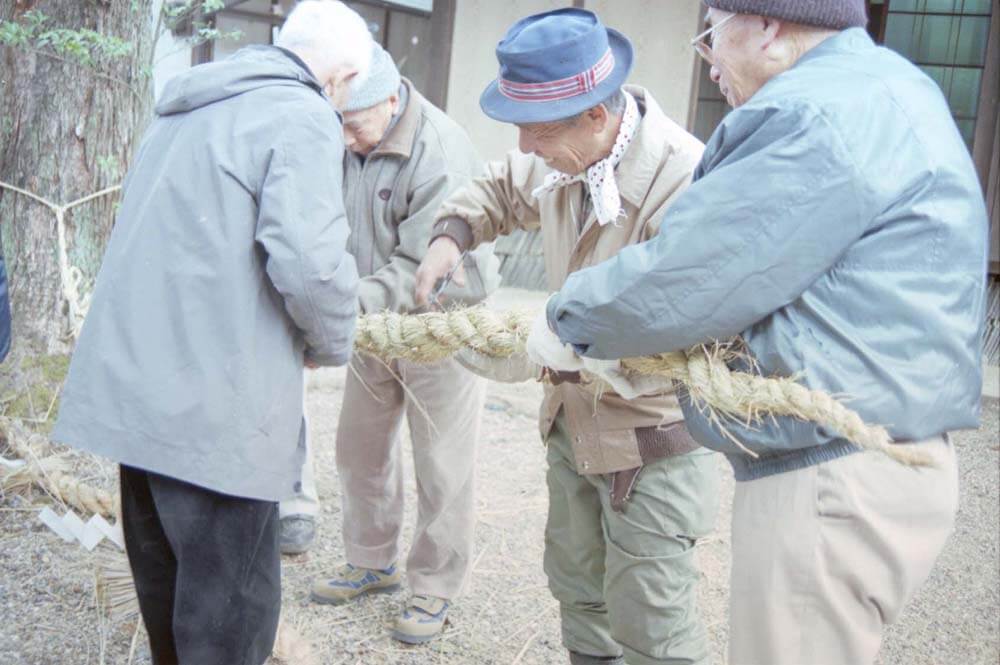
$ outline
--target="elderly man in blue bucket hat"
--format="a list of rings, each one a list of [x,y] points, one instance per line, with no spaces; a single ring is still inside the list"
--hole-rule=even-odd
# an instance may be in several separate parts
[[[524,18],[511,27],[496,49],[501,72],[481,96],[481,107],[489,117],[518,126],[520,149],[487,166],[487,174],[450,196],[439,209],[431,244],[417,274],[417,300],[425,302],[436,281],[458,263],[461,252],[519,228],[541,230],[548,288],[558,290],[570,273],[614,256],[624,247],[647,240],[657,233],[659,220],[689,182],[704,146],[667,117],[646,89],[624,84],[633,65],[633,47],[623,35],[604,26],[593,12],[563,9]],[[712,529],[717,508],[716,458],[693,442],[685,427],[677,395],[670,386],[640,395],[624,395],[577,374],[543,371],[548,377],[540,417],[540,434],[547,444],[549,503],[544,564],[551,591],[560,603],[563,639],[573,665],[626,662],[635,665],[708,663],[710,652],[695,601],[698,574],[693,555],[694,543]],[[540,366],[550,365],[547,350],[531,349]]]

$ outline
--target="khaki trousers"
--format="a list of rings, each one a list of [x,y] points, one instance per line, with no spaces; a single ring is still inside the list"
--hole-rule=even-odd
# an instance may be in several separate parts
[[[544,567],[553,596],[560,602],[563,644],[567,649],[589,656],[607,657],[623,655],[628,665],[706,665],[711,662],[707,635],[696,605],[696,592],[699,575],[693,551],[696,540],[712,531],[719,504],[717,456],[704,449],[656,461],[643,468],[623,513],[611,509],[607,476],[578,474],[563,415],[559,414],[548,440],[548,466],[549,510],[545,542]]]
[[[933,454],[936,468],[910,469],[875,453],[857,453],[811,467],[735,484],[732,530],[731,624],[729,662],[734,665],[870,665],[876,658],[885,625],[892,622],[928,576],[954,525],[958,498],[957,467],[953,448],[945,436],[914,445]]]
[[[355,355],[349,368],[336,441],[336,461],[342,488],[344,545],[348,562],[358,567],[384,569],[397,562],[404,511],[404,485],[399,432],[405,414],[412,438],[417,494],[417,523],[405,567],[412,592],[451,600],[461,594],[472,559],[475,517],[474,464],[486,383],[450,359],[429,366],[397,361],[387,367],[373,358]]]

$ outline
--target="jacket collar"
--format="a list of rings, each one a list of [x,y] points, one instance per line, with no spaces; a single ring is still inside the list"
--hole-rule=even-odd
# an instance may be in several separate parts
[[[372,150],[368,157],[392,155],[407,159],[411,156],[417,133],[419,129],[422,112],[423,97],[413,86],[409,80],[404,77],[400,80],[406,88],[408,96],[406,105],[402,114],[395,123],[388,131],[376,148]]]
[[[304,71],[308,78],[307,82],[312,83],[321,89],[322,88],[311,69],[297,54],[285,48],[276,46],[274,48],[282,54],[291,60]]]
[[[649,191],[665,150],[665,116],[659,106],[645,88],[627,84],[623,90],[632,95],[637,103],[642,117],[635,135],[632,141],[618,165],[615,176],[621,197],[635,207],[640,207]]]
[[[811,60],[840,52],[855,52],[866,47],[874,47],[875,44],[864,28],[854,27],[842,31],[829,37],[801,56],[794,66]]]

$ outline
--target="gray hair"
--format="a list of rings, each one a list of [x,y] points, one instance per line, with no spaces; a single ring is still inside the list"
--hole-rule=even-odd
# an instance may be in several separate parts
[[[304,51],[320,61],[324,67],[332,68],[344,65],[356,68],[358,80],[363,79],[367,76],[370,65],[372,50],[372,38],[366,22],[360,15],[338,0],[301,0],[289,15],[281,28],[275,45],[299,53]]]
[[[574,116],[560,120],[559,122],[565,124],[570,125],[574,124],[593,108],[603,105],[611,116],[618,117],[623,115],[626,105],[625,93],[622,88],[618,88],[609,96],[593,107]]]

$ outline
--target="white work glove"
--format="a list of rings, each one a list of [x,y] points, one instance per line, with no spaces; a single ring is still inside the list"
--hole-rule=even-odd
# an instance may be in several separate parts
[[[540,379],[542,368],[536,364],[525,354],[519,353],[506,358],[493,358],[464,347],[454,355],[455,359],[464,367],[473,373],[488,379],[504,383],[517,383]]]
[[[583,362],[570,345],[562,343],[556,334],[550,330],[546,317],[547,305],[547,300],[546,305],[535,319],[532,325],[526,344],[526,352],[531,361],[538,365],[553,370],[567,372],[579,371],[584,368]]]
[[[612,387],[615,393],[627,400],[631,400],[644,395],[652,395],[670,391],[673,387],[673,380],[659,375],[649,375],[627,372],[622,368],[620,360],[602,360],[590,358],[582,358],[583,368],[588,372],[596,376]]]

